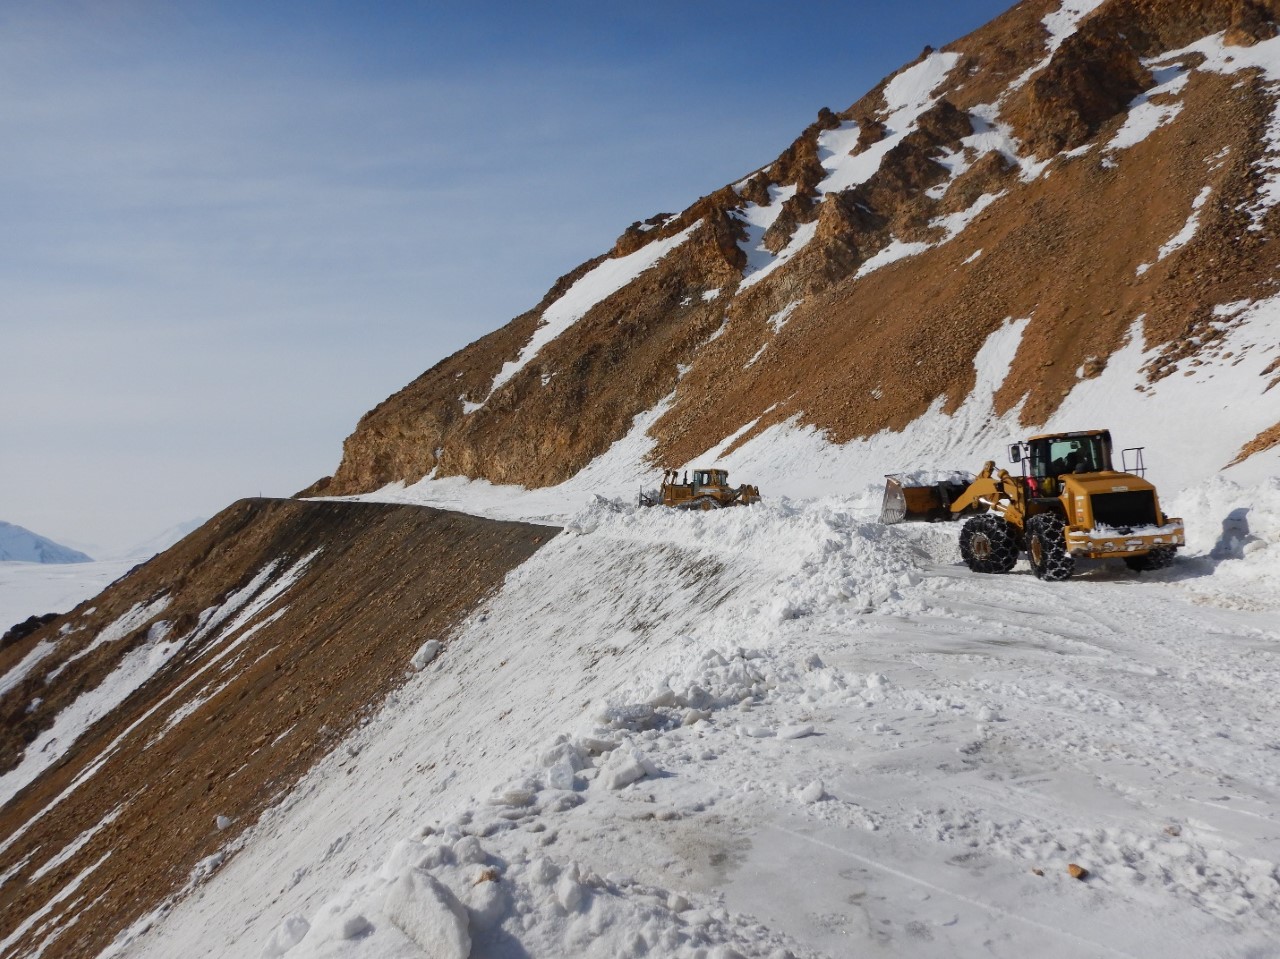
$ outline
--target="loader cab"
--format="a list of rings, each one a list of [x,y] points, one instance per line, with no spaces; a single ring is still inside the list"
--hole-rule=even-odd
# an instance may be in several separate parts
[[[1037,480],[1049,478],[1055,479],[1066,473],[1094,473],[1112,470],[1111,441],[1109,431],[1090,431],[1034,437],[1024,443],[1014,444],[1010,449],[1010,459],[1022,463],[1024,475]]]

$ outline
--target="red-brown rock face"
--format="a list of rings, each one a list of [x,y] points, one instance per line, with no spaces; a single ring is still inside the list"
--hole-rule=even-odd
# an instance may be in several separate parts
[[[1205,54],[1168,55],[1208,37],[1247,51],[1275,36],[1280,0],[1107,0],[1072,21],[1053,0],[1027,0],[972,35],[917,60],[839,114],[825,109],[772,164],[699,200],[678,215],[659,215],[628,228],[611,251],[560,280],[539,306],[439,364],[362,418],[325,493],[355,493],[437,472],[535,486],[554,484],[574,474],[630,429],[635,416],[672,397],[652,431],[659,462],[684,463],[760,416],[756,431],[793,416],[841,441],[907,426],[941,396],[953,410],[974,387],[973,357],[1007,317],[1032,317],[996,403],[998,413],[1020,404],[1024,423],[1043,423],[1078,379],[1097,375],[1141,315],[1148,347],[1161,347],[1146,371],[1153,382],[1223,334],[1213,310],[1223,303],[1272,294],[1278,270],[1275,209],[1260,203],[1275,99],[1261,70],[1204,70]],[[536,350],[528,346],[571,301],[582,303],[580,313]],[[1195,211],[1197,230],[1175,253],[1156,256]],[[632,280],[593,299],[582,292],[630,269]],[[644,270],[633,265],[687,232],[684,240]],[[1135,110],[1165,110],[1139,134]],[[787,309],[785,326],[770,321]]]

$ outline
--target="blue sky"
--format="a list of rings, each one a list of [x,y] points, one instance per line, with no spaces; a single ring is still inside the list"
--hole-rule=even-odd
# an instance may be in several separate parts
[[[362,413],[448,354],[535,304],[557,276],[608,248],[629,222],[674,210],[772,160],[825,105],[840,111],[929,43],[939,47],[990,20],[1012,0],[910,0],[792,5],[748,2],[551,3],[419,2],[5,2],[0,11],[0,371],[0,517],[61,541],[113,549],[146,539],[169,525],[213,513],[242,495],[288,495],[335,468],[343,440]]]

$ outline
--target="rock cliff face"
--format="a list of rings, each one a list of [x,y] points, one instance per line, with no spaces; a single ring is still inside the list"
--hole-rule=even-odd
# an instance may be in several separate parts
[[[1280,0],[1025,0],[982,29],[905,67],[839,114],[825,108],[775,162],[671,215],[661,214],[626,229],[613,249],[560,279],[536,308],[442,362],[363,417],[345,445],[340,468],[311,491],[346,495],[428,475],[462,475],[530,486],[552,485],[575,474],[630,430],[634,417],[665,403],[651,434],[655,466],[685,464],[747,426],[737,445],[784,421],[820,428],[835,443],[907,427],[940,397],[951,411],[974,389],[974,356],[1008,317],[1031,318],[996,400],[997,413],[1017,408],[1023,425],[1043,424],[1078,380],[1097,375],[1137,324],[1145,347],[1157,350],[1144,371],[1150,383],[1208,355],[1230,330],[1229,304],[1273,296],[1278,275],[1275,92],[1280,52],[1272,49]],[[1269,432],[1249,448],[1267,448]]]

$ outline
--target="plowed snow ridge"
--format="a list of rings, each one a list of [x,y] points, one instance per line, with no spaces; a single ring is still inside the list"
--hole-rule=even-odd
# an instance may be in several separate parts
[[[342,956],[420,956],[464,934],[484,956],[846,955],[850,942],[878,942],[889,954],[951,956],[1001,942],[1000,954],[1182,956],[1265,954],[1280,916],[1278,722],[1270,698],[1280,674],[1276,603],[1280,548],[1280,480],[1249,490],[1219,479],[1179,503],[1201,548],[1168,571],[1142,576],[1102,563],[1067,584],[1042,584],[1021,567],[1008,577],[977,577],[955,563],[954,526],[879,527],[858,504],[833,500],[684,515],[597,501],[519,570],[434,662],[244,839],[244,849],[127,954]],[[1085,883],[1066,876],[1068,861],[1090,870]]]

